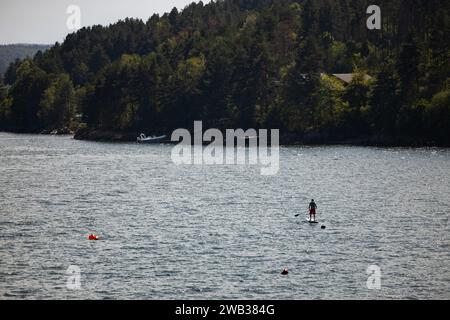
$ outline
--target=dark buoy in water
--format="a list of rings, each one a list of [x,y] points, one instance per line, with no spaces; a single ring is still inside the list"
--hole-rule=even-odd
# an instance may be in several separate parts
[[[321,225],[321,229],[326,229],[326,226],[323,225],[322,227]]]
[[[280,273],[283,275],[288,275],[289,271],[288,272],[288,268],[284,268],[282,272]]]

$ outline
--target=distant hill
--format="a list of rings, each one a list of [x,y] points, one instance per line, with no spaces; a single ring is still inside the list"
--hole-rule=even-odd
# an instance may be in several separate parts
[[[4,74],[8,67],[10,63],[18,59],[23,59],[27,57],[33,57],[39,50],[44,51],[50,48],[52,46],[48,45],[26,44],[13,44],[9,45],[0,45],[0,75]]]

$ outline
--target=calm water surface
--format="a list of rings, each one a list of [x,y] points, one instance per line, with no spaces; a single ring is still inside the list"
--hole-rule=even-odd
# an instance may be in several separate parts
[[[160,145],[112,144],[75,141],[71,137],[0,134],[0,299],[119,299],[198,299],[313,299],[450,298],[450,149],[392,149],[353,147],[283,147],[280,151],[280,173],[275,176],[261,176],[259,167],[229,166],[176,166],[170,161],[171,146]],[[381,268],[381,290],[367,289],[367,267],[376,264]],[[68,290],[66,270],[72,264],[81,269],[81,290]],[[320,225],[306,223],[307,206],[312,197],[318,204]],[[95,242],[86,240],[88,233],[98,233],[104,240]],[[288,276],[279,275],[284,266],[291,270]]]

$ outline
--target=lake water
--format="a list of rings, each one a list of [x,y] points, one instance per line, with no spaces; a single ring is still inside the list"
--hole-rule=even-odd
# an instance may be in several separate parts
[[[282,147],[280,151],[280,172],[274,176],[262,176],[257,166],[175,166],[170,157],[172,146],[100,143],[77,141],[67,136],[59,137],[0,133],[0,299],[265,299],[413,299],[450,298],[450,149],[375,148],[338,146],[306,147]],[[81,290],[69,290],[67,268],[72,265],[79,267]],[[381,289],[369,289],[367,268],[372,265],[379,266]],[[319,225],[306,223],[307,206],[311,197],[317,201]],[[89,233],[100,234],[102,241],[87,241]],[[279,275],[285,266],[290,269],[289,276]]]

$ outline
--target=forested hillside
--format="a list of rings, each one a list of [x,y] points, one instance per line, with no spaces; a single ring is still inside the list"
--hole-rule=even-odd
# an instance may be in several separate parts
[[[0,75],[4,74],[8,67],[10,63],[14,62],[17,59],[23,59],[29,57],[33,57],[39,50],[44,51],[52,46],[46,45],[24,44],[11,44],[9,45],[0,45]]]
[[[450,145],[450,45],[450,0],[379,0],[382,13],[382,30],[368,30],[366,9],[373,1],[359,0],[225,0],[205,4],[191,4],[180,12],[175,9],[162,16],[154,15],[146,21],[128,19],[107,27],[97,26],[81,29],[47,51],[9,66],[0,89],[0,128],[9,131],[36,132],[64,127],[74,129],[120,132],[170,133],[173,128],[190,128],[194,120],[204,120],[204,127],[235,128],[280,128],[284,142],[332,142],[370,137],[374,140],[423,144]],[[354,73],[352,81],[347,83],[331,76],[336,73]]]

